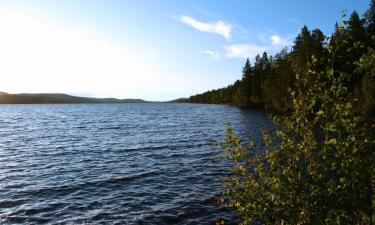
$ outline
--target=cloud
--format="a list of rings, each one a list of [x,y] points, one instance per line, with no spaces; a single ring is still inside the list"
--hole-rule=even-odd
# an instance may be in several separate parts
[[[232,25],[224,22],[220,20],[214,23],[205,23],[198,21],[195,19],[191,17],[187,16],[180,16],[179,20],[184,23],[200,31],[214,33],[218,34],[222,36],[226,39],[229,40],[231,37]]]
[[[266,51],[270,54],[274,54],[281,50],[283,48],[290,45],[292,42],[287,38],[282,37],[279,35],[275,34],[273,35],[267,37],[269,38],[263,38],[263,36],[258,37],[262,44],[262,45],[248,43],[244,44],[237,44],[226,46],[224,47],[225,51],[224,55],[228,58],[254,58],[257,54],[261,54]]]
[[[283,38],[278,35],[272,35],[270,38],[272,46],[273,45],[282,46],[286,46],[290,44],[290,42],[287,38]]]
[[[216,59],[220,57],[220,52],[218,51],[214,51],[206,50],[204,51],[200,51],[200,53],[206,54],[210,56],[211,59]]]
[[[269,49],[265,46],[261,46],[250,44],[236,44],[234,45],[230,45],[225,47],[225,56],[229,58],[252,58],[256,56],[256,55],[268,50]]]

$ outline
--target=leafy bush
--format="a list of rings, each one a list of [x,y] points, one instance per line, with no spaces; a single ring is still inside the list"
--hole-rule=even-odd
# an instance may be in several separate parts
[[[288,114],[274,118],[281,128],[271,135],[264,132],[263,138],[266,145],[265,149],[260,151],[252,143],[244,145],[229,126],[227,130],[226,142],[222,144],[225,151],[234,163],[232,176],[225,178],[226,188],[227,204],[234,209],[242,219],[242,224],[252,224],[256,223],[269,224],[373,224],[374,206],[372,202],[374,195],[375,163],[375,140],[373,131],[375,126],[356,113],[353,107],[355,100],[350,98],[348,89],[345,84],[348,74],[335,72],[333,68],[329,68],[319,73],[310,70],[297,77],[295,90],[291,92],[293,103],[292,111]],[[316,62],[313,56],[312,62]]]

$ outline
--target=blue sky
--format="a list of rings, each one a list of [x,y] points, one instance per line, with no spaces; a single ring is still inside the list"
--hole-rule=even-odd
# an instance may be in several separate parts
[[[14,0],[8,1],[0,0],[0,50],[0,79],[0,90],[12,93],[29,92],[33,93],[48,92],[60,92],[84,96],[128,98],[142,98],[148,100],[166,100],[183,97],[228,85],[241,77],[241,70],[247,56],[252,60],[256,54],[265,51],[274,54],[291,43],[304,24],[311,28],[319,28],[326,34],[331,34],[335,21],[340,20],[343,10],[357,10],[361,15],[368,7],[371,0],[354,0],[304,1],[290,0],[278,1],[274,0],[252,1],[247,0],[219,1],[210,0],[174,1],[170,0],[158,1],[147,0],[127,1],[104,0],[24,1]]]

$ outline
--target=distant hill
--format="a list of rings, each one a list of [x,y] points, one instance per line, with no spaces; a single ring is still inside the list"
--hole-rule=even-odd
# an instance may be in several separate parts
[[[171,103],[187,103],[188,102],[188,98],[180,98],[176,99],[173,100],[167,102]]]
[[[54,104],[71,103],[146,103],[147,101],[140,99],[127,99],[105,98],[97,98],[79,97],[65,94],[53,93],[29,94],[30,93],[14,94],[9,94],[4,92],[0,92],[0,104],[51,104],[56,103]]]

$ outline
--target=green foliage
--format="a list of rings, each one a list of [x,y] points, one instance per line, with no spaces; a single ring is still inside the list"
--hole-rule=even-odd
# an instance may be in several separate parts
[[[356,63],[356,65],[358,65],[357,71],[364,74],[362,81],[362,91],[363,99],[362,110],[367,116],[374,115],[375,113],[375,52],[373,49],[369,49],[368,53],[363,55],[362,56]]]
[[[288,108],[288,112],[273,118],[280,128],[273,133],[263,133],[264,149],[257,148],[253,143],[243,144],[230,127],[227,130],[226,140],[222,145],[226,153],[233,161],[232,175],[225,179],[227,204],[234,209],[242,219],[243,224],[374,224],[375,214],[375,52],[375,1],[372,0],[370,8],[363,19],[354,11],[348,20],[336,25],[335,32],[326,44],[324,35],[318,30],[311,31],[305,26],[294,42],[293,50],[289,53],[285,51],[277,55],[263,66],[265,57],[257,56],[252,72],[252,80],[250,106],[259,100],[267,108]]]
[[[291,113],[275,119],[282,129],[276,131],[274,135],[263,134],[266,146],[265,151],[257,151],[253,144],[243,145],[230,128],[228,128],[226,142],[222,145],[227,154],[234,162],[233,175],[226,179],[227,189],[225,193],[229,198],[228,205],[234,208],[242,219],[242,224],[252,224],[257,221],[266,224],[372,224],[371,217],[374,213],[372,201],[374,193],[375,149],[375,139],[370,126],[361,116],[355,115],[348,91],[344,84],[347,77],[341,73],[337,76],[331,68],[321,73],[311,71],[298,78],[296,86],[296,90],[292,92],[293,105]],[[312,84],[310,77],[314,77]]]

